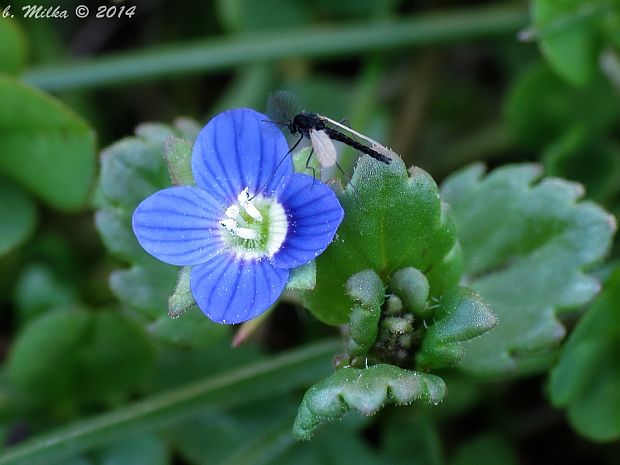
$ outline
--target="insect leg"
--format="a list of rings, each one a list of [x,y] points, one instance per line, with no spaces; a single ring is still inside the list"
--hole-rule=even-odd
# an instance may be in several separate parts
[[[303,138],[303,136],[304,138],[303,133],[298,140],[294,145],[287,153],[287,155],[291,154],[297,147],[299,145]]]
[[[314,167],[312,166],[310,166],[310,161],[312,156],[314,152],[314,148],[312,148],[308,157],[306,161],[305,166],[306,170],[311,170],[313,174],[313,182],[311,188],[311,190],[314,186],[316,177],[316,171]]]

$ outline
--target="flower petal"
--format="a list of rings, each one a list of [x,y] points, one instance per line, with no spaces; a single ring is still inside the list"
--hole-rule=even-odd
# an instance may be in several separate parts
[[[188,186],[170,188],[159,191],[142,201],[133,213],[132,224],[134,232],[140,244],[149,254],[166,263],[183,266],[203,263],[223,249],[221,242],[221,227],[219,222],[224,215],[224,209],[208,193],[200,189]]]
[[[272,259],[275,267],[292,268],[302,265],[315,258],[325,250],[332,240],[344,216],[344,212],[334,192],[326,185],[308,175],[296,174],[291,177],[287,186],[280,195],[278,200],[283,206],[290,220],[287,236],[282,246]]]
[[[233,255],[225,253],[214,257],[206,263],[192,268],[190,280],[192,293],[200,309],[212,320],[218,323],[231,324],[239,323],[256,317],[262,313],[278,299],[288,279],[289,273],[288,269],[276,268],[266,260],[239,260]]]
[[[267,116],[250,109],[243,108],[226,111],[215,116],[200,132],[193,147],[192,160],[192,169],[197,185],[212,193],[225,204],[232,204],[244,188],[248,187],[251,196],[264,186],[263,193],[267,196],[292,173],[292,162],[288,154],[288,145],[286,139],[277,126],[270,122]]]

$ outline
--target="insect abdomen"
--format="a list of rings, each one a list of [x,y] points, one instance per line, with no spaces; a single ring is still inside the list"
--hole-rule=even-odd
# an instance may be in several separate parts
[[[336,140],[352,147],[361,152],[366,154],[379,161],[386,164],[390,164],[392,159],[380,153],[339,132],[328,127],[324,129],[328,135],[331,139]]]

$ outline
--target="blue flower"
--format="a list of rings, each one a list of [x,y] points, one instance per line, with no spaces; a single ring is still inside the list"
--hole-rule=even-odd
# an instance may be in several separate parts
[[[169,264],[192,267],[190,277],[191,291],[200,309],[212,320],[219,323],[238,323],[257,317],[278,299],[289,277],[289,270],[307,263],[322,253],[332,240],[343,217],[343,211],[333,191],[327,186],[305,174],[294,173],[290,157],[283,158],[288,150],[287,142],[275,125],[266,123],[267,117],[251,109],[235,109],[218,114],[200,132],[194,145],[191,164],[196,186],[171,187],[157,192],[144,200],[135,210],[132,222],[134,232],[141,246],[154,257]]]

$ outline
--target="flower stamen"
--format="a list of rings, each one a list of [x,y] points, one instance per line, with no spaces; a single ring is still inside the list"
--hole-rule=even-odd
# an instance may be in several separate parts
[[[257,221],[262,221],[263,219],[262,215],[258,209],[254,205],[250,200],[249,188],[248,190],[247,186],[239,195],[237,198],[240,204],[243,208],[246,213],[252,218]]]
[[[274,199],[257,196],[250,200],[249,188],[245,187],[237,197],[237,203],[229,206],[225,211],[225,218],[219,223],[228,232],[223,237],[228,246],[238,255],[246,259],[257,259],[263,257],[271,257],[279,250],[285,240],[288,229],[288,222],[286,214],[282,206]]]

